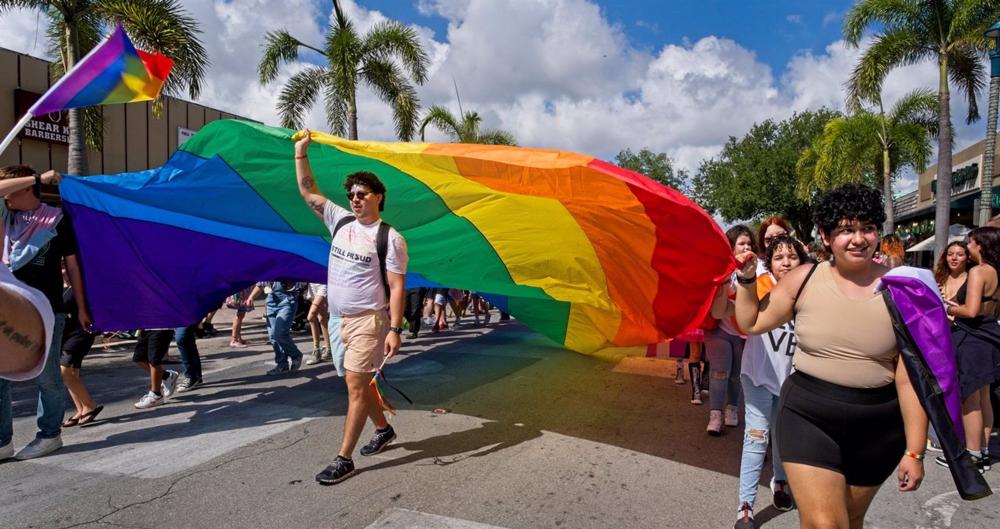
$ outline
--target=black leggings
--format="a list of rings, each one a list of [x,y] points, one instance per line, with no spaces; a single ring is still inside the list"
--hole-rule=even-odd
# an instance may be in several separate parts
[[[847,484],[857,486],[877,486],[883,484],[896,468],[905,450],[905,434],[895,386],[891,383],[878,388],[854,388],[837,385],[800,372],[794,372],[786,381],[782,388],[776,425],[783,463],[796,463],[829,469],[845,475]]]

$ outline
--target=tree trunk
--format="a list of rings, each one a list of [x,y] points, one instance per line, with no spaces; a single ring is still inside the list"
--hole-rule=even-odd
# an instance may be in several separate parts
[[[352,90],[348,104],[348,118],[349,122],[348,139],[354,141],[358,140],[358,118],[357,111],[356,92]]]
[[[890,158],[890,153],[888,147],[883,147],[883,193],[885,201],[885,209],[886,219],[883,226],[883,234],[887,235],[894,232],[894,205],[892,189]]]
[[[990,83],[988,115],[985,151],[982,170],[979,220],[978,225],[985,226],[992,216],[992,197],[993,177],[995,173],[994,162],[995,155],[998,102],[1000,98],[1000,77],[993,76]]]
[[[69,109],[69,141],[67,174],[84,176],[89,174],[87,155],[86,133],[82,108]],[[75,21],[67,20],[65,25],[66,51],[64,58],[64,75],[68,74],[80,57],[78,32]]]
[[[948,80],[948,65],[945,53],[942,50],[939,54],[939,124],[937,174],[937,189],[935,197],[935,247],[934,258],[935,262],[943,254],[948,243],[950,219],[950,208],[952,185],[952,133],[950,121],[950,98]]]

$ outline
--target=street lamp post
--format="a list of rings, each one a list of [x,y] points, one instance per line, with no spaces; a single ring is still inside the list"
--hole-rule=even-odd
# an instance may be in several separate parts
[[[993,184],[998,104],[1000,100],[1000,47],[997,42],[1000,38],[1000,22],[997,22],[984,33],[989,45],[991,64],[991,78],[989,96],[989,103],[985,150],[982,171],[979,226],[985,226],[992,216],[992,188]]]

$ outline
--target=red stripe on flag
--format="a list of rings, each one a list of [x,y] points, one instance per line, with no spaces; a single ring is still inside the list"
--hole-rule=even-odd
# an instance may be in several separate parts
[[[149,53],[137,49],[138,56],[145,66],[147,71],[151,77],[161,81],[165,81],[173,65],[173,61],[169,58],[159,53]]]

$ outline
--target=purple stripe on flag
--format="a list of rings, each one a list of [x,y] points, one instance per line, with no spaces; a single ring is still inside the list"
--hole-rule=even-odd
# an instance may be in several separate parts
[[[197,321],[209,311],[219,307],[225,297],[260,280],[289,280],[324,282],[327,274],[323,266],[293,254],[220,237],[157,223],[114,217],[81,205],[64,202],[64,206],[75,225],[88,301],[96,328],[100,332],[146,328],[168,328],[188,325]],[[110,239],[131,244],[106,244]]]
[[[64,105],[65,108],[74,108],[99,105],[105,101],[108,95],[114,91],[121,83],[122,77],[126,64],[126,60],[124,56],[119,56],[115,62],[109,65],[102,71],[95,78]]]
[[[121,25],[117,25],[113,34],[83,59],[80,66],[58,82],[56,86],[45,96],[37,102],[34,108],[33,115],[37,116],[51,112],[56,112],[66,109],[68,104],[78,93],[82,91],[98,76],[130,50],[132,54],[137,54],[127,38]]]

